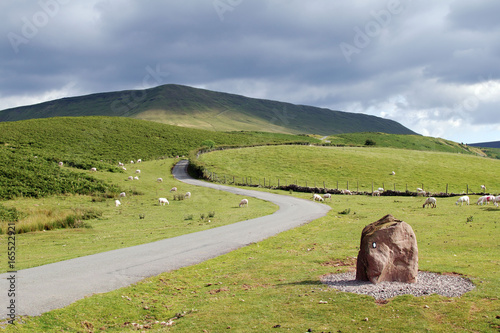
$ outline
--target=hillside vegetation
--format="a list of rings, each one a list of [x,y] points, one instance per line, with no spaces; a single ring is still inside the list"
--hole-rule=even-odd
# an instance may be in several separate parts
[[[235,130],[272,132],[298,134],[313,134],[330,135],[336,133],[372,131],[401,134],[416,134],[412,131],[393,120],[361,114],[338,111],[303,105],[297,105],[275,101],[251,98],[239,95],[224,93],[178,85],[168,84],[145,90],[133,90],[93,94],[84,96],[65,98],[35,105],[19,107],[0,111],[0,121],[12,121],[39,118],[70,116],[109,116],[130,117],[154,121],[173,125],[219,131],[230,131]]]
[[[184,128],[129,118],[109,117],[60,117],[58,118],[38,119],[15,122],[0,123],[0,199],[6,199],[18,196],[37,197],[61,193],[76,193],[80,194],[116,192],[119,188],[99,181],[90,175],[59,167],[57,162],[63,162],[65,167],[88,170],[94,166],[98,171],[123,172],[117,165],[119,161],[126,162],[139,159],[147,160],[186,155],[192,150],[203,146],[204,141],[210,141],[218,145],[247,145],[290,142],[318,142],[310,137],[281,134],[233,132],[225,133]]]

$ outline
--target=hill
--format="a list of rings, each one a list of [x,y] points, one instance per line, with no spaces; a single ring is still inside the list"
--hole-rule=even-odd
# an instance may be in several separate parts
[[[500,141],[495,141],[491,142],[485,142],[477,143],[467,144],[470,146],[486,148],[500,148]]]
[[[84,194],[109,191],[114,192],[118,189],[98,181],[91,176],[72,171],[66,168],[59,168],[57,163],[62,162],[66,166],[86,170],[95,167],[100,171],[123,172],[117,167],[118,161],[124,162],[137,159],[150,160],[179,155],[187,155],[191,150],[203,146],[205,141],[211,141],[219,145],[248,145],[290,142],[318,142],[319,140],[303,136],[251,132],[247,133],[238,132],[230,133],[192,129],[129,118],[105,117],[56,117],[52,118],[0,123],[0,199],[12,198],[17,196],[40,197],[60,193],[77,193]]]
[[[361,114],[338,111],[315,107],[254,98],[178,85],[168,84],[144,90],[132,90],[101,93],[60,99],[34,105],[18,107],[0,111],[0,121],[4,122],[40,118],[71,116],[106,116],[129,117],[186,127],[220,131],[236,130],[274,132],[296,134],[312,134],[327,135],[352,132],[380,132],[398,134],[417,134],[393,120]]]

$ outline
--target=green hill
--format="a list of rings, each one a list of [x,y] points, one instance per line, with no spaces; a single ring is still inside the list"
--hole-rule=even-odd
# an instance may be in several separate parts
[[[65,166],[86,170],[95,167],[99,171],[122,172],[117,166],[119,161],[126,162],[139,159],[149,160],[188,154],[192,150],[202,146],[207,139],[218,145],[248,145],[290,142],[318,142],[319,140],[303,136],[251,132],[247,133],[238,132],[228,133],[185,128],[136,119],[111,117],[57,117],[53,118],[0,123],[0,199],[10,198],[18,196],[40,197],[60,193],[77,193],[84,194],[100,192],[117,191],[116,187],[101,183],[90,175],[58,167],[58,163],[62,161]]]
[[[250,98],[238,95],[218,92],[178,85],[168,84],[149,89],[101,93],[61,99],[34,105],[18,107],[0,111],[0,122],[42,118],[68,116],[106,116],[129,117],[180,126],[219,131],[230,131],[234,130],[276,132],[280,133],[329,135],[339,133],[371,131],[398,134],[416,134],[415,132],[394,121],[373,116],[332,110],[309,106],[292,104],[269,100]]]

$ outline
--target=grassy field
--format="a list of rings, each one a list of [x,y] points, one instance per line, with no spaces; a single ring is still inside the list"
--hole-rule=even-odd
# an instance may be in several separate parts
[[[328,216],[303,226],[206,262],[160,275],[109,293],[92,296],[76,302],[68,307],[31,318],[22,318],[21,323],[7,327],[6,331],[82,332],[99,331],[114,332],[135,331],[158,332],[280,332],[284,331],[299,332],[350,332],[357,331],[392,332],[498,332],[500,305],[498,298],[500,291],[500,245],[497,239],[499,208],[483,206],[455,206],[453,198],[439,199],[437,208],[421,209],[422,198],[403,197],[335,196],[327,204],[333,206]],[[434,295],[424,297],[400,296],[381,303],[368,296],[338,292],[318,282],[322,275],[353,269],[363,227],[388,213],[405,221],[414,228],[419,248],[419,270],[459,274],[472,280],[477,288],[460,297],[452,298]],[[293,194],[307,199],[308,194]],[[348,208],[350,214],[340,214]]]
[[[228,180],[234,176],[238,182],[245,178],[255,184],[263,184],[266,177],[266,184],[277,185],[280,179],[280,185],[297,184],[301,186],[320,187],[334,188],[345,189],[349,184],[349,189],[371,192],[372,188],[384,187],[386,189],[402,191],[415,191],[417,187],[422,187],[426,190],[434,193],[445,192],[448,183],[448,192],[460,193],[467,190],[467,184],[470,192],[481,192],[480,185],[484,184],[489,192],[500,193],[500,181],[496,171],[500,166],[500,161],[471,155],[388,148],[356,147],[276,146],[274,147],[259,147],[211,152],[200,156],[200,160],[210,172],[215,172],[221,179],[225,175]],[[393,170],[396,174],[392,175]]]
[[[128,171],[124,173],[97,172],[92,175],[106,183],[114,184],[126,193],[127,197],[119,199],[122,203],[120,207],[115,207],[114,201],[118,196],[110,198],[86,195],[60,195],[37,199],[31,198],[19,198],[2,202],[5,208],[15,208],[20,216],[15,229],[22,229],[24,224],[36,224],[66,216],[79,210],[99,211],[100,217],[83,221],[87,227],[79,228],[69,228],[25,233],[17,235],[16,242],[17,247],[16,268],[22,269],[101,252],[150,242],[232,223],[259,216],[270,214],[278,208],[273,204],[258,200],[253,200],[254,210],[237,209],[240,200],[239,196],[223,192],[190,186],[174,180],[169,171],[177,159],[165,159],[132,165],[128,164]],[[192,193],[192,198],[181,201],[174,200],[174,193],[170,193],[170,189],[175,186],[179,189],[177,194]],[[1,272],[7,271],[6,251],[0,251]],[[166,197],[170,204],[164,207],[157,204],[158,197]],[[135,175],[135,169],[140,169],[139,180],[127,181],[128,175]],[[164,180],[161,184],[156,181],[159,176]]]

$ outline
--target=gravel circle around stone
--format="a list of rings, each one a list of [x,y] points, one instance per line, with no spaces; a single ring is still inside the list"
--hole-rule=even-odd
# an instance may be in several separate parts
[[[329,274],[321,277],[321,282],[340,291],[345,292],[368,295],[373,297],[377,300],[383,300],[402,295],[427,296],[432,294],[436,294],[448,297],[458,297],[475,288],[475,286],[469,279],[454,275],[439,274],[430,272],[418,271],[417,283],[387,282],[383,282],[376,284],[366,281],[359,281],[355,280],[355,272],[351,272],[335,274]]]

